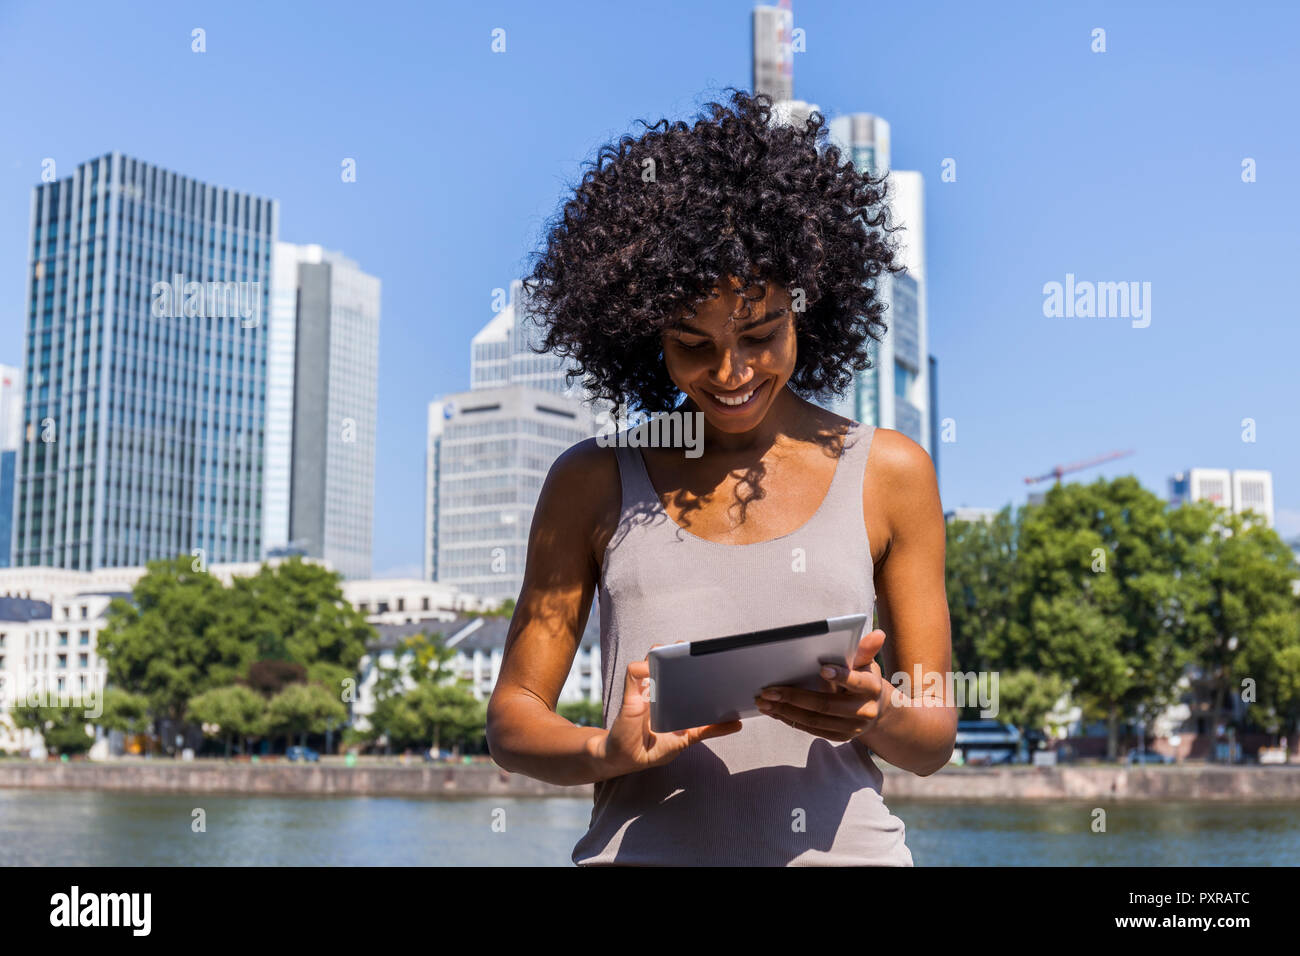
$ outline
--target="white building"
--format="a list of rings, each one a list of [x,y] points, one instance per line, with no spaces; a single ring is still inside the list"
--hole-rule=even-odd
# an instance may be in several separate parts
[[[491,599],[516,598],[522,585],[531,521],[541,488],[552,463],[569,447],[596,434],[597,424],[589,405],[569,396],[521,385],[478,389],[439,399],[429,406],[426,475],[426,578]]]
[[[43,750],[38,733],[17,729],[12,719],[12,708],[23,704],[54,706],[69,703],[85,707],[88,716],[95,716],[107,678],[107,665],[96,655],[97,635],[106,622],[107,607],[116,593],[83,592],[62,594],[50,602],[8,598],[0,599],[0,752],[27,753],[34,747]]]
[[[399,625],[430,621],[452,621],[461,612],[478,612],[494,610],[500,602],[481,598],[446,584],[418,579],[372,579],[368,580],[344,580],[341,589],[346,600],[365,615],[371,624]]]
[[[1175,474],[1169,482],[1171,504],[1179,505],[1192,501],[1208,501],[1235,514],[1253,511],[1264,517],[1267,526],[1271,528],[1274,524],[1273,486],[1271,472],[1263,470],[1236,470],[1201,468],[1192,468]]]
[[[363,730],[368,727],[368,716],[373,713],[376,702],[374,692],[380,669],[395,667],[399,655],[410,654],[401,646],[406,639],[417,634],[441,633],[446,646],[457,651],[447,668],[454,677],[467,682],[466,688],[477,700],[485,701],[490,697],[500,672],[510,622],[507,618],[458,617],[448,622],[380,626],[381,636],[361,661],[357,697],[352,707],[355,726]],[[599,626],[594,612],[589,618],[571,669],[558,697],[560,704],[584,700],[598,703],[602,698]],[[408,677],[403,683],[408,691],[415,685]]]
[[[106,684],[108,667],[97,655],[97,638],[107,621],[107,610],[114,596],[130,600],[132,589],[147,568],[105,568],[87,572],[56,568],[0,568],[0,752],[26,752],[40,741],[36,734],[17,731],[9,715],[12,708],[37,696],[74,695],[90,703]],[[344,580],[340,586],[345,600],[364,613],[370,623],[384,627],[425,627],[458,620],[458,614],[495,609],[496,602],[486,601],[446,585],[418,580]],[[254,576],[263,565],[253,562],[209,566],[209,571],[227,587],[235,577]],[[487,666],[493,658],[489,649],[475,666],[472,654],[460,669],[471,674],[478,665],[481,678],[495,680],[496,670]],[[271,559],[264,563],[275,567],[285,559]],[[309,562],[328,567],[328,562],[306,558]]]
[[[263,555],[278,553],[277,549],[296,546],[305,555],[326,559],[347,578],[365,578],[371,573],[381,283],[348,257],[318,246],[276,242],[267,359],[266,459],[264,476]]]

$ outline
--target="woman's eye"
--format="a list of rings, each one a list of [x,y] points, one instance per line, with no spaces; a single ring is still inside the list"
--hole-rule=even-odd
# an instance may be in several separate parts
[[[702,342],[694,344],[688,344],[679,339],[677,344],[682,348],[688,350],[699,350],[704,348],[709,344],[706,342]]]
[[[751,337],[750,341],[754,343],[762,343],[770,341],[774,339],[780,330],[779,327],[762,337]]]

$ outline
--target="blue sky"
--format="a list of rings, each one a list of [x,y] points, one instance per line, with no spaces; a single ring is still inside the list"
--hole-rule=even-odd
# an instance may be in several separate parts
[[[1138,453],[1080,476],[1132,474],[1162,496],[1170,473],[1190,465],[1273,470],[1279,531],[1300,534],[1300,327],[1293,289],[1300,252],[1300,140],[1293,104],[1300,85],[1300,15],[1287,3],[867,4],[795,0],[794,16],[808,47],[794,59],[795,94],[832,115],[870,111],[890,121],[894,167],[924,172],[931,351],[940,358],[940,415],[955,419],[957,441],[939,448],[944,506],[996,506],[1025,500],[1023,477],[1118,448]],[[210,182],[280,199],[281,239],[338,248],[383,280],[374,561],[376,576],[420,571],[426,402],[468,386],[469,338],[490,319],[492,294],[520,273],[544,223],[602,144],[660,118],[687,119],[728,85],[750,88],[750,2],[392,4],[388,3],[51,3],[0,1],[0,224],[0,361],[21,366],[30,190],[49,156],[64,176],[79,162],[114,149]],[[1077,280],[1151,282],[1151,325],[1135,329],[1127,318],[1044,318],[1043,284]],[[342,158],[357,159],[357,183],[340,182]],[[206,30],[207,53],[190,52],[190,30]],[[494,27],[506,29],[506,53],[489,50]],[[956,160],[957,182],[940,182],[944,159]],[[1241,162],[1254,158],[1258,181],[1242,183]],[[1096,27],[1106,30],[1106,53],[1090,51]],[[1256,421],[1256,441],[1242,442],[1242,419]]]

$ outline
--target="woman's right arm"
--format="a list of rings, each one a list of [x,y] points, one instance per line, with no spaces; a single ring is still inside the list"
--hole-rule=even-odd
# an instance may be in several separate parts
[[[530,531],[524,578],[507,637],[501,669],[488,706],[486,735],[492,757],[501,768],[564,786],[590,783],[616,775],[603,755],[604,728],[579,727],[554,712],[586,625],[599,572],[597,556],[602,554],[618,518],[620,481],[613,453],[589,439],[567,449],[552,465],[539,495]]]
[[[593,437],[567,449],[552,466],[540,492],[530,532],[523,584],[508,633],[501,669],[487,711],[487,742],[494,761],[503,769],[561,785],[592,783],[666,763],[698,741],[741,731],[740,720],[666,733],[652,733],[649,723],[649,701],[640,691],[649,674],[647,661],[630,661],[622,678],[616,715],[609,729],[578,727],[554,711],[585,629],[606,547],[616,528],[621,504],[621,483],[613,450],[599,447]]]

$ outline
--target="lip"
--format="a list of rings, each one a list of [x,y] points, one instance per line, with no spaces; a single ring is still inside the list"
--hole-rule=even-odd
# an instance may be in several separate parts
[[[755,407],[764,397],[771,381],[770,377],[756,388],[749,400],[744,405],[736,406],[729,406],[717,401],[709,401],[710,406],[719,414],[732,416],[745,414]],[[715,397],[715,393],[704,390],[711,399]]]

